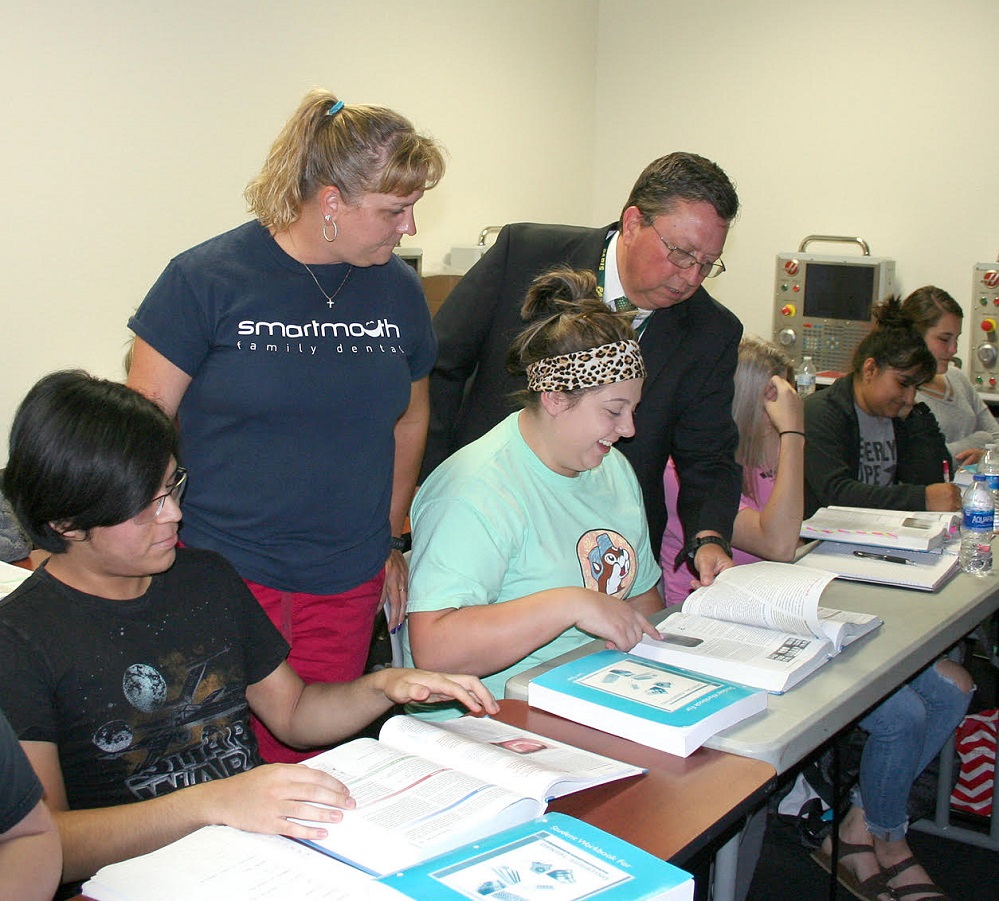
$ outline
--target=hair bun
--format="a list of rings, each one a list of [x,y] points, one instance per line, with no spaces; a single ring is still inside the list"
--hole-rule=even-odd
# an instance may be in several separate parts
[[[908,316],[903,312],[901,300],[898,295],[890,295],[875,305],[872,309],[872,319],[879,328],[912,328],[913,324]]]

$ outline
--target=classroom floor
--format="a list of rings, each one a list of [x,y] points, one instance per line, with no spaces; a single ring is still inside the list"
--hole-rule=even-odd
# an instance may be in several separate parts
[[[763,850],[754,875],[747,901],[781,901],[786,898],[798,901],[826,901],[829,897],[829,876],[811,859],[809,850],[802,845],[795,828],[772,816],[768,820]],[[996,852],[913,831],[910,835],[910,844],[916,855],[936,882],[955,901],[991,901],[996,895],[996,874],[999,869],[999,856]],[[837,897],[841,899],[852,899],[851,894],[840,886]]]
[[[746,901],[826,901],[829,897],[829,875],[811,859],[809,849],[804,846],[795,827],[776,815],[769,815],[763,848]],[[912,830],[908,836],[913,851],[939,886],[955,901],[989,901],[996,897],[999,878],[999,853]],[[965,662],[979,687],[972,702],[972,711],[997,707],[997,671],[982,658],[971,658]],[[987,830],[985,825],[967,817],[953,820],[956,825]],[[851,899],[851,894],[840,886],[837,895],[838,899]]]

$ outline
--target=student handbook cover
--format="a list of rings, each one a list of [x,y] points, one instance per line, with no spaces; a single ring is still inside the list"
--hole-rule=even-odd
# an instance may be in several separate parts
[[[530,705],[603,731],[682,757],[688,756],[714,734],[756,713],[766,710],[768,697],[764,691],[611,650],[605,650],[561,665],[531,680],[528,689],[528,701]]]
[[[520,901],[577,901],[595,899],[602,901],[692,901],[695,883],[690,874],[606,832],[567,815],[552,813],[496,834],[377,881],[410,899],[495,898]],[[399,897],[393,893],[380,894],[373,892],[371,898]]]

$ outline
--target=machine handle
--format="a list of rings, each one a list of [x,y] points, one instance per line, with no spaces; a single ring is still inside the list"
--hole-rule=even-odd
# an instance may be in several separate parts
[[[809,243],[815,241],[842,243],[856,243],[861,247],[865,256],[870,256],[870,251],[869,246],[865,240],[860,237],[825,235],[810,235],[803,239],[799,246],[799,252],[804,252]]]
[[[488,235],[495,233],[499,233],[502,229],[502,226],[488,226],[483,228],[479,234],[477,246],[484,246]]]

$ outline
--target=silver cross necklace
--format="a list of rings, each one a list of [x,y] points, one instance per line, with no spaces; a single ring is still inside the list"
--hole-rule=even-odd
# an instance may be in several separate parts
[[[316,286],[328,302],[328,307],[332,308],[338,295],[346,284],[352,273],[353,267],[349,266],[346,274],[343,280],[333,293],[332,295],[327,294],[321,285],[314,272],[308,265],[303,262],[302,264],[312,278]]]

